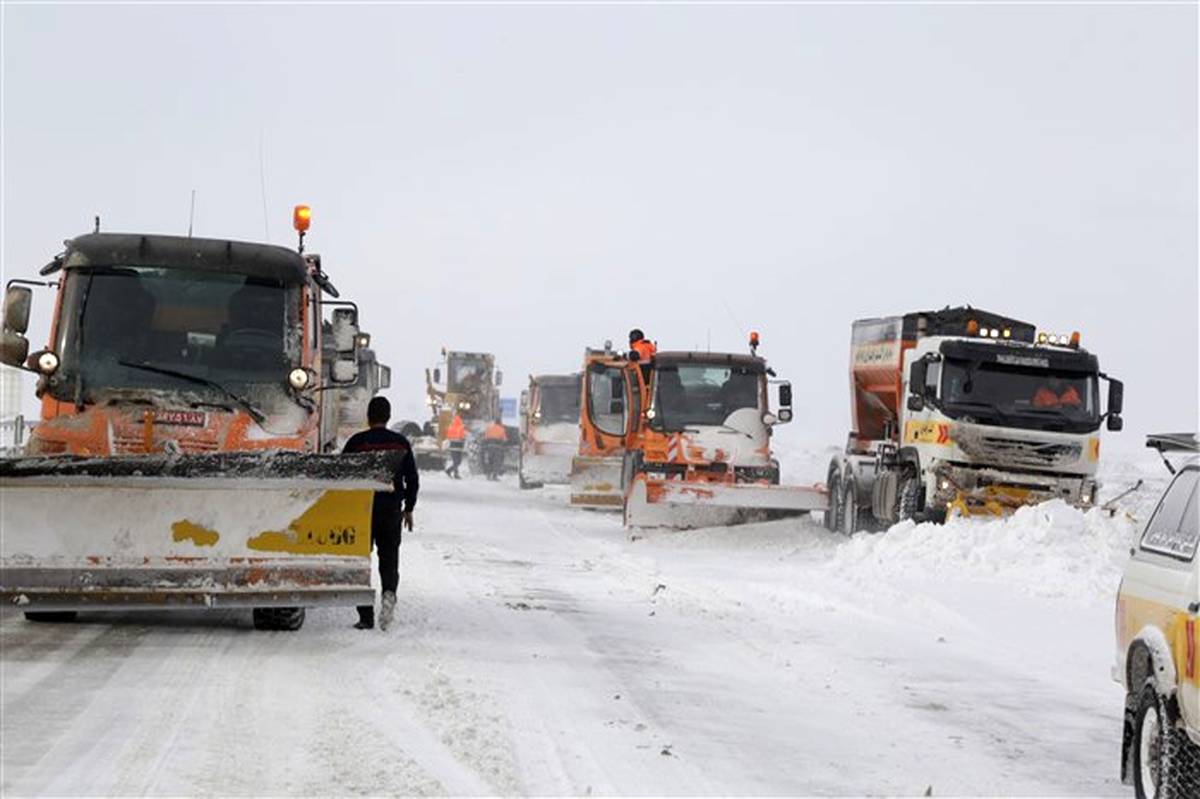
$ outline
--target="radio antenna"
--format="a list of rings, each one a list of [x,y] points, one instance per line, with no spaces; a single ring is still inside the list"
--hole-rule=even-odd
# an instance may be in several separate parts
[[[191,238],[193,234],[194,213],[195,207],[195,198],[196,192],[194,188],[191,191],[191,197],[189,214],[188,237]]]
[[[260,126],[260,182],[262,206],[264,218],[264,241],[270,242],[268,204],[267,197],[265,173],[265,130]]]

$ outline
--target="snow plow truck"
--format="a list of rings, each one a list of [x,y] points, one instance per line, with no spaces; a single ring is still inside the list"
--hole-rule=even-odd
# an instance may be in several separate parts
[[[903,519],[941,521],[949,514],[1003,515],[1020,506],[1057,498],[1084,509],[1096,503],[1101,424],[1113,432],[1122,429],[1123,384],[1102,372],[1096,356],[1081,348],[1081,335],[1038,332],[1032,324],[967,306],[856,321],[852,324],[850,378],[852,428],[844,452],[831,461],[826,475],[831,501],[825,525],[847,533],[891,524]],[[1101,410],[1101,381],[1107,381],[1107,410]]]
[[[310,216],[305,205],[294,213],[300,249],[204,238],[97,232],[75,237],[41,272],[44,281],[12,280],[6,288],[0,361],[37,374],[41,416],[20,456],[0,460],[0,598],[25,610],[32,620],[68,620],[79,610],[247,607],[259,629],[298,629],[306,606],[371,603],[370,521],[373,490],[390,488],[392,468],[384,455],[337,456],[337,388],[356,384],[359,365],[357,307],[332,300],[338,295],[316,257],[302,254]],[[46,346],[30,355],[27,336],[34,287],[57,292]]]
[[[578,449],[582,382],[581,372],[569,375],[531,375],[529,386],[522,394],[520,406],[521,420],[521,443],[519,469],[519,484],[522,489],[536,488],[548,484],[564,484],[569,482],[572,460]]]
[[[752,333],[749,354],[705,352],[657,352],[649,368],[648,402],[637,417],[639,430],[623,458],[624,518],[627,527],[662,527],[680,529],[728,525],[803,514],[827,508],[827,496],[820,486],[781,486],[779,465],[770,448],[773,427],[792,420],[791,383],[778,379],[758,352],[759,335]],[[772,411],[771,388],[777,389],[777,410]]]

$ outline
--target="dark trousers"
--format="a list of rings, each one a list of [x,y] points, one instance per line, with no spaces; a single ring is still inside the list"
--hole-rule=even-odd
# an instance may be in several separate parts
[[[372,544],[377,553],[381,587],[383,592],[397,592],[399,579],[399,552],[402,534],[401,527],[401,517],[398,511],[374,507],[372,514]],[[374,625],[374,604],[358,606],[360,621],[367,624]]]
[[[459,472],[464,450],[464,442],[460,441],[451,441],[449,447],[449,451],[451,458],[451,465],[447,472],[455,477],[459,476]]]

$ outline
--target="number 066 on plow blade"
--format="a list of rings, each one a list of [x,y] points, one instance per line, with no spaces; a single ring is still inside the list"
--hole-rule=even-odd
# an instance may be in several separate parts
[[[148,609],[191,607],[274,607],[365,604],[374,601],[370,581],[370,526],[374,491],[392,489],[393,463],[389,453],[325,455],[281,452],[206,455],[18,458],[0,460],[0,598],[25,610]]]

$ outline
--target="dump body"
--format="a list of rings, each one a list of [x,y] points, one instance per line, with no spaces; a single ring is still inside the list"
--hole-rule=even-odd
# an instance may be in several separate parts
[[[575,373],[570,375],[545,375],[531,376],[529,387],[523,394],[521,408],[521,444],[519,474],[521,487],[534,487],[545,484],[567,484],[570,480],[572,460],[577,453],[580,435],[580,415],[582,387],[582,373]]]
[[[1099,381],[1103,378],[1096,357],[1079,347],[1079,336],[1038,335],[1033,325],[997,314],[966,307],[855,321],[852,327],[850,367],[851,427],[844,454],[831,462],[826,480],[834,500],[826,522],[847,532],[872,524],[887,524],[906,517],[941,518],[948,512],[1002,514],[1020,506],[1057,497],[1086,507],[1095,501],[1100,423],[1108,417],[1110,429],[1119,429],[1122,389],[1119,381],[1110,381],[1109,413],[1100,413]]]

